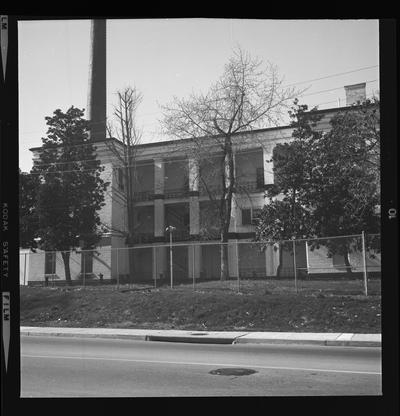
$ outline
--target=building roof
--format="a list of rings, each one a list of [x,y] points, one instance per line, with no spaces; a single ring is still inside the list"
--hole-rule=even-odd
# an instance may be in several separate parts
[[[180,142],[189,142],[193,140],[192,138],[186,138],[184,139],[179,139],[145,143],[135,145],[136,148],[143,148],[156,147],[162,145],[167,145]],[[290,125],[285,125],[281,126],[270,127],[252,130],[244,131],[233,133],[233,136],[236,136],[248,133],[260,133],[268,131],[281,130],[287,129],[293,126]],[[352,105],[350,106],[346,106],[329,108],[327,109],[317,110],[313,113],[318,114],[324,114],[334,112],[346,111],[352,109],[360,107],[356,105]],[[118,139],[114,137],[108,137],[110,138],[92,140],[90,143],[94,144],[109,141],[114,141],[118,143],[123,146],[125,145]],[[41,146],[35,147],[28,149],[32,152],[39,150],[43,147]],[[203,136],[198,139],[205,139],[209,136]],[[222,135],[215,135],[211,137],[222,137]],[[61,147],[63,145],[57,145]]]

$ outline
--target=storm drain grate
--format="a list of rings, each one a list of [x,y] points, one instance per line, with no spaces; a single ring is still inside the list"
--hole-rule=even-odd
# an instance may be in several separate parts
[[[239,376],[250,375],[256,373],[257,371],[251,369],[241,368],[222,368],[214,370],[213,370],[208,373],[215,375],[235,376]]]

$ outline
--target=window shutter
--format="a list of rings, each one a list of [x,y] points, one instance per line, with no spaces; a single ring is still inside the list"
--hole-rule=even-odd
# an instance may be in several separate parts
[[[262,189],[264,186],[264,168],[257,168],[256,171],[256,183],[257,189]]]
[[[251,209],[242,209],[242,225],[251,225]]]

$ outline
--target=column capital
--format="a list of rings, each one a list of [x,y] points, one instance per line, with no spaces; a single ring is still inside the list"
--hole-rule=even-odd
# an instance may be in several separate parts
[[[269,146],[267,147],[263,147],[263,158],[264,180],[264,186],[271,185],[275,184],[274,183],[273,161],[272,163],[268,161],[272,159],[273,153],[273,146]]]

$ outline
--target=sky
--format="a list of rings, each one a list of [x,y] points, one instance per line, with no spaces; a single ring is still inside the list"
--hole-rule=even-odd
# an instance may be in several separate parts
[[[367,98],[379,92],[379,22],[375,20],[283,20],[253,19],[108,19],[107,24],[107,118],[112,120],[113,107],[116,103],[116,92],[128,86],[134,86],[144,95],[137,116],[138,126],[143,129],[142,143],[170,139],[161,134],[159,121],[162,117],[160,105],[169,103],[175,97],[183,98],[194,92],[205,92],[220,76],[235,47],[239,46],[253,56],[276,65],[285,85],[294,85],[300,90],[305,90],[299,100],[302,104],[323,109],[345,104],[344,86],[366,81]],[[41,138],[46,136],[47,129],[45,118],[59,108],[65,112],[70,106],[86,109],[88,88],[90,32],[90,20],[31,20],[18,22],[19,96],[19,165],[25,173],[32,168],[32,153],[29,148],[41,146]]]

